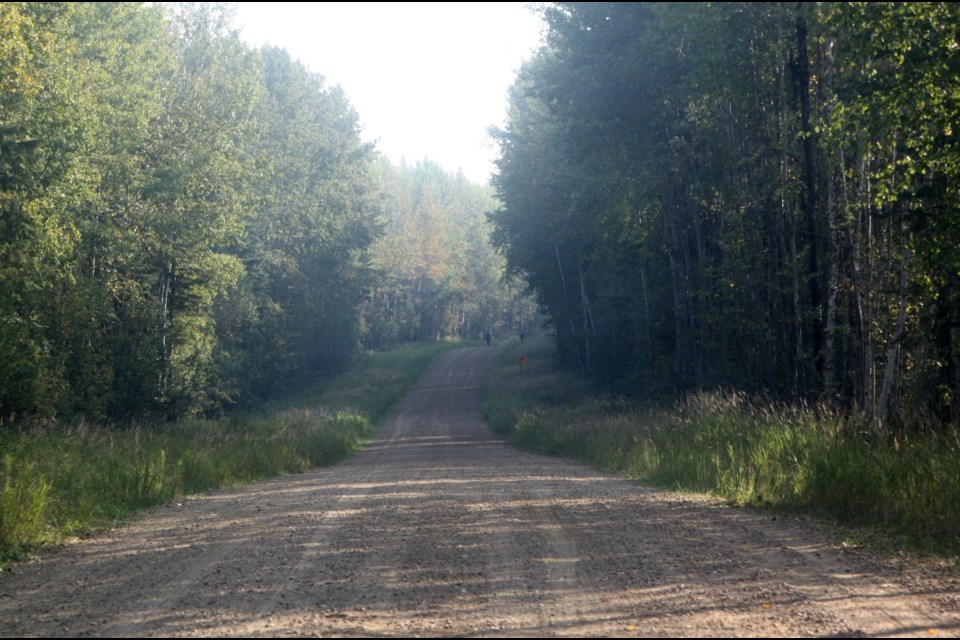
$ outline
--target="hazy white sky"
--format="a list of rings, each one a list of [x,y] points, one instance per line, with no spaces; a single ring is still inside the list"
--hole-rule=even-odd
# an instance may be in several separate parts
[[[427,157],[452,172],[462,169],[469,180],[487,182],[496,151],[486,132],[491,125],[502,125],[506,113],[507,91],[521,62],[529,57],[540,40],[540,20],[520,3],[342,3],[320,2],[278,3],[239,3],[237,17],[244,39],[255,47],[267,43],[282,47],[313,71],[324,75],[329,84],[341,86],[360,115],[366,140],[377,140],[377,147],[397,164],[403,156],[410,164]]]

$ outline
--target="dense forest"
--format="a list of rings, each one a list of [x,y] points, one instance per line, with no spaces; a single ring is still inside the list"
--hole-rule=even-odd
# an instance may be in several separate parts
[[[537,315],[535,302],[527,295],[523,283],[516,278],[504,279],[504,260],[490,245],[490,226],[484,215],[497,207],[491,188],[472,184],[461,175],[451,176],[428,160],[413,167],[381,164],[386,217],[383,232],[371,249],[371,263],[379,275],[361,307],[362,335],[366,347],[381,349],[403,342],[442,339],[471,339],[489,330],[499,337],[512,335],[529,328]]]
[[[501,284],[502,260],[489,246],[485,211],[493,207],[491,192],[427,163],[396,168],[379,158],[375,148],[361,140],[358,117],[345,95],[277,48],[252,49],[239,40],[227,6],[202,3],[0,3],[0,424],[12,425],[18,416],[115,421],[207,415],[344,367],[358,348],[382,348],[404,341],[478,336],[482,330],[512,331],[534,312],[517,287]]]
[[[509,120],[495,135],[502,150],[493,191],[425,162],[395,168],[361,138],[358,117],[344,93],[276,48],[251,49],[238,38],[228,8],[218,4],[0,3],[0,421],[29,416],[117,420],[211,414],[344,367],[358,349],[384,349],[399,343],[520,332],[533,322],[534,310],[520,283],[528,281],[555,332],[564,361],[642,397],[665,397],[697,389],[727,387],[793,401],[822,402],[862,414],[878,426],[960,418],[960,131],[960,12],[953,4],[723,3],[554,3],[541,5],[546,43],[521,71],[512,90]],[[504,260],[487,243],[490,226],[512,279],[503,280]]]
[[[540,7],[546,26],[545,44],[521,71],[512,89],[509,122],[496,132],[501,152],[495,183],[502,206],[491,218],[511,271],[528,279],[549,316],[566,362],[647,398],[707,388],[733,388],[783,400],[824,403],[864,416],[873,427],[944,423],[960,416],[960,4],[941,3],[551,3]]]

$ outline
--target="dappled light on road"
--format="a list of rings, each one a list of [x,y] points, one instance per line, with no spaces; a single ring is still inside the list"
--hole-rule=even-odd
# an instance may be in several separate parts
[[[0,582],[0,629],[5,635],[216,636],[330,635],[677,636],[924,635],[934,628],[939,636],[960,635],[954,594],[895,584],[878,568],[803,526],[744,510],[725,508],[708,499],[657,491],[562,460],[521,453],[490,432],[479,418],[479,382],[493,351],[482,348],[445,354],[404,402],[373,444],[342,465],[189,500],[154,511],[133,525],[47,555]]]

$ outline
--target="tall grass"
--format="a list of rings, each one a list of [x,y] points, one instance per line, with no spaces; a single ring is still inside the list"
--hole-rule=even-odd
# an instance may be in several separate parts
[[[350,455],[368,438],[436,354],[453,344],[433,344],[403,347],[386,353],[364,355],[352,370],[253,411],[214,420],[191,420],[156,427],[140,426],[118,429],[80,425],[36,424],[19,431],[0,431],[0,566],[41,546],[127,517],[138,510],[181,496],[335,463]]]
[[[643,407],[622,398],[607,396],[571,375],[558,372],[553,365],[550,345],[524,345],[529,364],[522,376],[514,364],[516,353],[505,354],[486,392],[485,410],[492,427],[532,450],[579,459],[649,483],[674,489],[713,493],[734,502],[828,515],[842,522],[877,527],[916,546],[960,550],[960,431],[952,430],[868,438],[854,422],[823,407],[791,406],[748,397],[740,392],[724,391],[694,393],[668,407]]]

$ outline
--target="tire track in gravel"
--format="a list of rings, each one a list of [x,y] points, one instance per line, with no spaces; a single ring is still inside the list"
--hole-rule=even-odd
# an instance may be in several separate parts
[[[439,358],[399,406],[374,443],[342,465],[212,494],[154,510],[134,524],[43,556],[0,578],[0,635],[9,636],[620,636],[779,636],[866,635],[944,637],[960,635],[957,588],[901,573],[860,551],[850,552],[831,545],[829,534],[808,523],[723,507],[710,499],[658,491],[566,461],[522,453],[491,433],[480,418],[479,384],[496,349],[480,348],[448,352]]]

